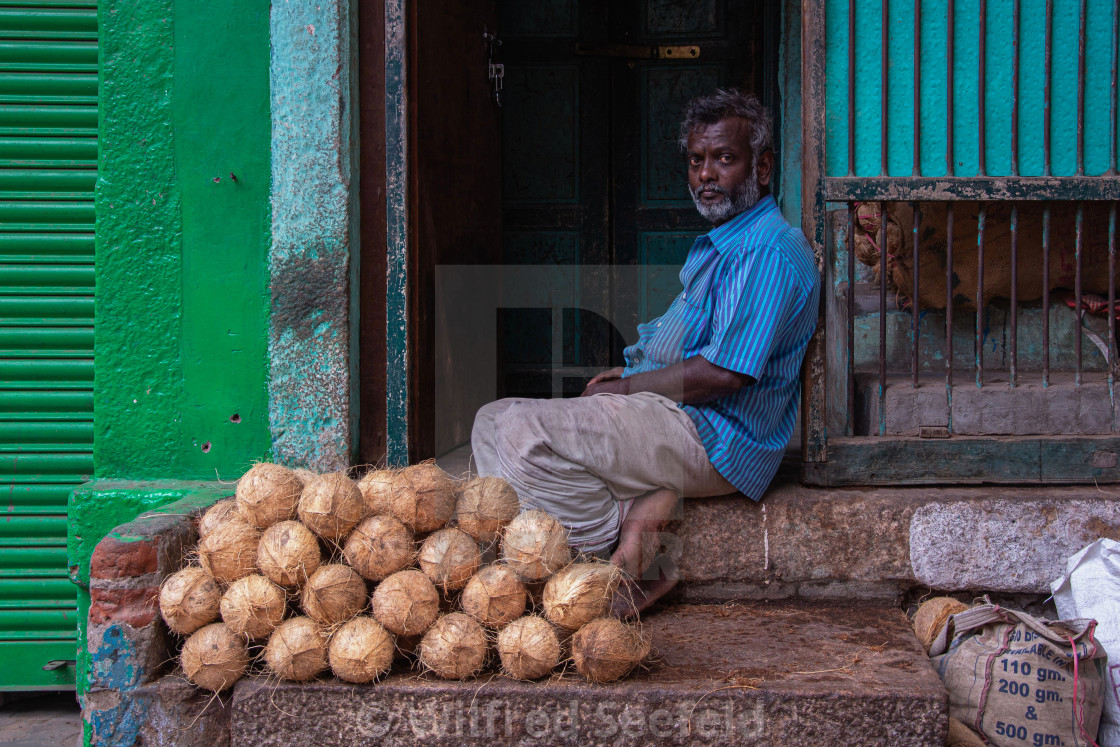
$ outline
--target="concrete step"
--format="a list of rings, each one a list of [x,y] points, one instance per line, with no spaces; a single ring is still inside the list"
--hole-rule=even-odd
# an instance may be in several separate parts
[[[680,605],[663,608],[644,622],[652,636],[657,659],[644,671],[613,685],[590,685],[573,671],[534,683],[512,681],[492,673],[468,682],[447,682],[409,671],[395,671],[375,686],[354,686],[334,680],[301,684],[250,678],[237,683],[230,706],[232,746],[373,744],[404,745],[630,745],[702,743],[756,745],[876,745],[941,747],[947,730],[947,695],[900,611],[889,607],[755,603],[740,605]]]

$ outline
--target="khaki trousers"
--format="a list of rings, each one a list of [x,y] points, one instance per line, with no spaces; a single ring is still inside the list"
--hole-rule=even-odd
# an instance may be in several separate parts
[[[617,540],[623,517],[619,504],[666,487],[684,497],[703,497],[735,493],[735,488],[712,466],[690,416],[669,399],[653,393],[605,394],[569,399],[503,399],[482,407],[476,415],[472,435],[473,458],[479,475],[503,477],[516,489],[523,507],[541,509],[557,517],[570,531],[570,543],[589,553],[601,554],[610,550]]]

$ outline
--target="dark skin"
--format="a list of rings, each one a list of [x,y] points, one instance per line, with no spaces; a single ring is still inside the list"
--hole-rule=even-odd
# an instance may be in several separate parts
[[[729,117],[690,133],[687,145],[688,173],[690,187],[704,204],[715,205],[731,197],[705,188],[718,185],[733,194],[749,179],[757,179],[761,198],[768,195],[773,168],[773,155],[770,150],[760,154],[752,174],[753,153],[750,144],[750,128],[743,119]],[[642,392],[653,392],[684,404],[701,404],[727,396],[755,383],[751,377],[720,367],[698,355],[661,369],[622,378],[623,369],[618,367],[599,374],[590,381],[581,396],[608,393],[627,395]],[[636,580],[650,567],[660,547],[661,534],[676,511],[680,498],[673,490],[659,489],[635,499],[620,531],[619,544],[610,561]],[[630,617],[651,605],[674,586],[678,579],[659,573],[658,578],[628,582],[616,595],[612,607],[617,616]]]

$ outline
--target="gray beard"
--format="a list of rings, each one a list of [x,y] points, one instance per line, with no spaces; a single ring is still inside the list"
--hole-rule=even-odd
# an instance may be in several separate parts
[[[700,190],[693,190],[689,184],[689,191],[697,210],[703,218],[714,224],[723,223],[753,207],[759,201],[761,190],[752,168],[752,177],[732,191],[716,185],[703,186]],[[725,199],[715,204],[704,204],[699,197],[701,191],[714,191],[723,195]]]

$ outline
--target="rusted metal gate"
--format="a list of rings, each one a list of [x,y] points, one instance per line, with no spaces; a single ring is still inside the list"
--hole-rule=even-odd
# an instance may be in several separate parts
[[[804,480],[812,484],[1103,482],[1120,480],[1120,405],[1116,402],[1117,144],[1117,69],[1120,5],[1116,0],[979,0],[975,4],[947,0],[806,0],[802,16],[804,120],[803,225],[821,259],[825,290],[818,332],[807,356],[803,406]],[[1005,279],[1006,290],[993,291],[995,275]]]

